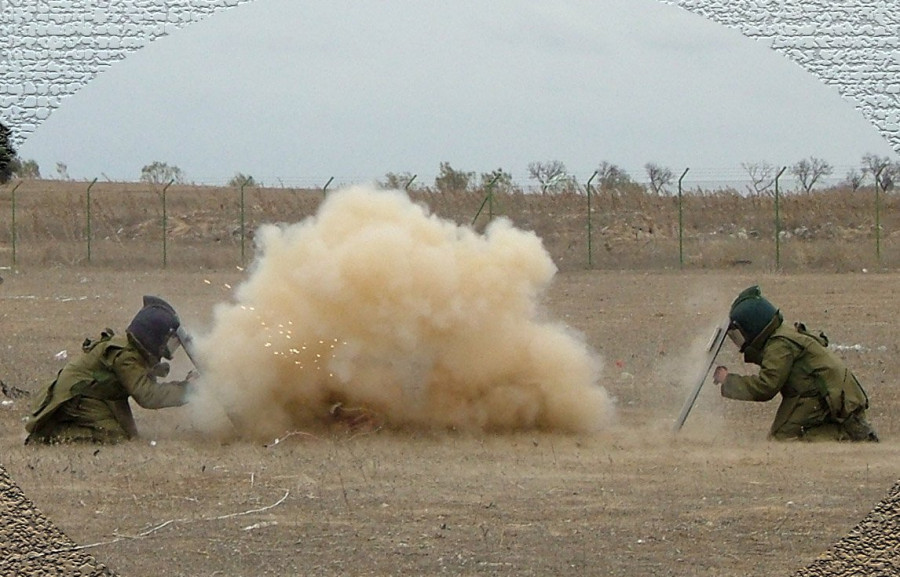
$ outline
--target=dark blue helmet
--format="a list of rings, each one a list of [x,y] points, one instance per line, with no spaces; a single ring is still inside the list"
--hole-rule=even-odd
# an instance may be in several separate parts
[[[176,333],[180,325],[180,320],[174,308],[161,298],[153,296],[143,296],[143,307],[135,316],[125,331],[131,336],[145,352],[157,360],[161,358],[171,359],[180,342]]]

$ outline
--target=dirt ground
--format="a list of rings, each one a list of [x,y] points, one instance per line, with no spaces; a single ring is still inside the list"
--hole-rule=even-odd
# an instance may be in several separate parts
[[[560,273],[544,300],[548,318],[561,320],[580,332],[605,361],[603,384],[617,401],[617,423],[601,433],[578,435],[544,432],[485,435],[451,431],[333,430],[290,431],[266,443],[208,441],[190,428],[183,409],[135,412],[143,438],[120,446],[23,447],[26,401],[0,398],[0,450],[3,465],[45,515],[104,564],[123,576],[388,575],[788,575],[803,568],[858,523],[900,478],[900,403],[897,329],[892,317],[900,308],[900,274],[736,274],[729,271],[643,273],[596,271]],[[700,368],[695,354],[738,291],[757,282],[789,321],[801,320],[824,331],[870,392],[870,416],[882,438],[881,444],[778,444],[765,440],[777,404],[724,401],[709,382],[680,434],[671,427]],[[7,384],[33,392],[62,366],[61,350],[74,355],[83,339],[108,326],[123,330],[145,294],[159,294],[175,304],[186,324],[202,328],[244,274],[240,270],[185,272],[68,267],[1,272],[0,377]],[[719,359],[734,371],[751,371],[728,345]],[[189,368],[181,355],[175,376]]]

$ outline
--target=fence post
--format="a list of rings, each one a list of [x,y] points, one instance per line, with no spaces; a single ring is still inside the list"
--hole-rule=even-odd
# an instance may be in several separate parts
[[[492,222],[493,218],[493,208],[494,204],[493,199],[493,188],[496,182],[500,177],[499,173],[492,180],[488,185],[488,198],[489,218],[489,222]]]
[[[492,221],[493,215],[493,186],[500,177],[498,173],[486,187],[488,192],[475,215],[472,222],[472,226],[474,226],[486,203],[489,207],[489,222]]]
[[[162,189],[162,229],[163,251],[163,269],[167,268],[167,198],[166,194],[169,187],[174,183],[174,178]]]
[[[679,179],[678,184],[678,210],[679,260],[680,268],[683,268],[684,264],[683,251],[683,180],[691,168],[686,168]]]
[[[881,262],[880,237],[881,236],[880,215],[880,193],[881,181],[880,176],[886,167],[884,166],[879,169],[875,175],[875,223],[876,245],[876,254],[877,262],[880,268]]]
[[[240,227],[241,249],[241,267],[245,266],[245,197],[244,190],[247,183],[242,181],[240,185]]]
[[[333,175],[332,177],[329,178],[329,179],[324,186],[322,191],[323,193],[323,197],[326,196],[326,192],[328,187],[334,179]]]
[[[775,232],[776,254],[776,269],[780,271],[780,237],[781,227],[779,207],[780,194],[779,189],[779,182],[780,178],[788,167],[784,166],[777,174],[775,180]]]
[[[406,184],[404,188],[405,191],[408,191],[410,186],[417,177],[417,174],[416,174],[412,176]]]
[[[92,254],[91,248],[92,236],[91,207],[91,189],[97,181],[95,177],[86,190],[86,209],[87,213],[86,216],[87,238],[87,260],[89,264],[91,262]]]
[[[592,259],[592,223],[591,200],[592,192],[591,183],[598,174],[598,171],[595,171],[586,183],[587,209],[587,235],[588,257],[588,261],[589,269],[592,269],[593,264]]]
[[[17,240],[16,217],[16,190],[22,183],[20,180],[11,191],[11,231],[12,237],[11,241],[12,247],[12,262],[13,268],[16,268],[17,262]]]

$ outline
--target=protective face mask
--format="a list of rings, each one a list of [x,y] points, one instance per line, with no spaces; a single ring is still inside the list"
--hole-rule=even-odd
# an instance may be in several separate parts
[[[168,338],[166,342],[165,349],[165,358],[171,359],[174,354],[182,344],[179,338],[176,334],[171,334]]]
[[[735,345],[740,349],[742,349],[745,343],[745,339],[743,335],[737,327],[733,327],[728,330],[726,334]]]

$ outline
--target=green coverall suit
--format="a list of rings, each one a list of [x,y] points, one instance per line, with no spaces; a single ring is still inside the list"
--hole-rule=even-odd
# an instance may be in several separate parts
[[[183,405],[186,401],[187,382],[158,383],[150,371],[159,359],[149,359],[130,335],[116,336],[108,328],[98,340],[86,340],[83,346],[83,354],[69,363],[58,373],[57,378],[36,397],[34,409],[27,419],[25,428],[30,433],[25,443],[38,442],[46,443],[80,441],[113,443],[137,437],[137,430],[128,400],[132,396],[141,407],[155,409]]]
[[[838,357],[826,348],[828,343],[824,335],[812,335],[801,323],[793,327],[783,325],[779,313],[750,345],[745,353],[745,359],[761,366],[757,376],[742,376],[729,373],[722,384],[721,393],[726,398],[753,401],[768,401],[781,392],[782,400],[769,433],[770,438],[778,439],[877,441],[877,435],[867,420],[868,397],[856,378]]]

